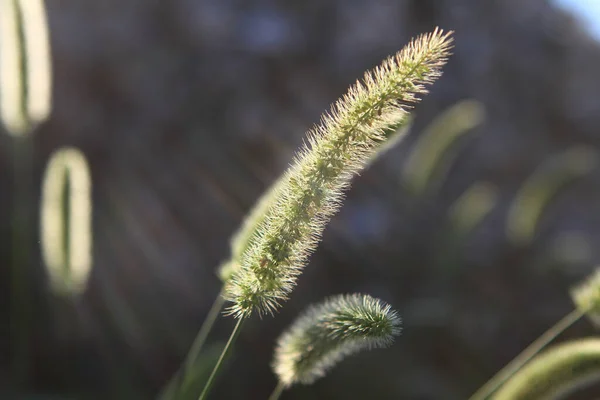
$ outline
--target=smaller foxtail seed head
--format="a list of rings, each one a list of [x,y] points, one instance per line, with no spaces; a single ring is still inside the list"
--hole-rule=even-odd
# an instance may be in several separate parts
[[[306,310],[278,340],[272,365],[274,372],[286,387],[296,383],[310,384],[319,378],[324,376],[328,370],[348,355],[362,350],[389,346],[400,332],[401,319],[391,306],[371,296],[359,294],[333,296],[322,303]]]

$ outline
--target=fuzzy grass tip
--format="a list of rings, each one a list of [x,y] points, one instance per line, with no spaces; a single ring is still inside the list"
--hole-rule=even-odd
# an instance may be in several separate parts
[[[296,383],[310,384],[325,375],[328,370],[346,356],[362,350],[389,346],[400,332],[401,319],[391,306],[368,295],[353,294],[336,296],[328,299],[319,305],[313,306],[306,310],[278,340],[272,365],[274,372],[286,387]]]

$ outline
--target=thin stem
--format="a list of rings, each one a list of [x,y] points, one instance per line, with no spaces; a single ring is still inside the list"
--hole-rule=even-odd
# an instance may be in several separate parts
[[[585,314],[585,310],[575,309],[564,317],[531,344],[514,359],[495,375],[483,386],[474,394],[468,400],[484,400],[493,394],[501,385],[518,371],[525,364],[538,353],[548,344],[564,331],[580,319]]]
[[[199,398],[199,400],[205,400],[208,395],[221,366],[231,347],[231,346],[235,341],[241,330],[242,323],[246,318],[239,318],[237,323],[234,328],[224,349],[223,350],[219,359],[206,383],[202,393]]]
[[[204,344],[215,322],[219,315],[224,303],[223,292],[222,288],[215,300],[192,345],[185,361],[183,372],[183,385],[185,386],[189,374],[197,360]]]
[[[171,379],[162,391],[159,399],[165,400],[172,399],[184,389],[189,383],[190,374],[199,358],[201,351],[212,328],[222,308],[225,301],[223,297],[224,290],[221,289],[206,317],[187,354],[184,362],[180,369]]]
[[[285,385],[281,382],[283,381],[279,381],[277,385],[270,396],[268,400],[278,400],[281,394],[285,388]]]

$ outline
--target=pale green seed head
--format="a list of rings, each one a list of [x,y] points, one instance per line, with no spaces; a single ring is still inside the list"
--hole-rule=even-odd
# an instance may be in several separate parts
[[[433,82],[441,74],[440,70],[449,55],[452,41],[449,34],[436,29],[433,33],[420,36],[395,55],[389,58],[373,71],[366,73],[362,82],[358,82],[339,100],[332,107],[331,111],[322,118],[322,122],[308,133],[308,143],[297,154],[293,164],[283,177],[275,195],[269,198],[269,206],[256,224],[245,245],[239,260],[239,267],[226,284],[226,299],[232,302],[229,312],[239,317],[250,315],[254,310],[261,314],[274,312],[289,295],[309,256],[316,248],[326,224],[339,207],[345,190],[349,187],[351,178],[364,168],[389,136],[390,129],[397,127],[406,121],[409,108],[419,100],[419,96],[426,93],[425,85]]]
[[[278,339],[272,367],[279,380],[287,386],[297,383],[311,384],[317,379],[324,376],[327,371],[346,356],[362,350],[389,346],[400,332],[401,320],[395,311],[386,303],[367,295],[354,294],[336,296],[306,310],[284,334]]]

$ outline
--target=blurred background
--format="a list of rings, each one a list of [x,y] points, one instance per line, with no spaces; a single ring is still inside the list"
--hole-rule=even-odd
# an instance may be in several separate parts
[[[334,293],[365,292],[389,302],[403,317],[404,333],[390,349],[368,352],[349,358],[312,386],[297,386],[284,393],[281,399],[465,399],[551,325],[574,308],[568,290],[595,269],[600,255],[600,171],[597,159],[600,143],[600,59],[598,6],[593,1],[501,0],[310,0],[281,2],[270,0],[47,0],[53,74],[52,111],[50,117],[30,133],[30,153],[18,151],[18,139],[0,127],[0,399],[152,399],[178,368],[221,286],[214,270],[229,256],[229,239],[262,192],[286,169],[308,130],[351,83],[418,34],[438,27],[455,31],[456,47],[442,77],[415,111],[413,124],[405,139],[385,153],[355,180],[340,212],[333,218],[291,298],[276,317],[253,318],[247,323],[212,393],[215,399],[265,399],[277,382],[269,367],[276,338],[306,306]],[[74,296],[53,292],[40,246],[39,209],[44,173],[51,154],[65,145],[79,149],[88,161],[92,185],[92,266],[84,290]],[[429,125],[446,110],[464,99],[474,99],[484,113],[476,123],[465,122],[445,148],[430,149],[452,124]],[[222,345],[235,323],[232,318],[219,318],[208,344]],[[595,333],[589,321],[581,321],[561,338],[575,338]],[[433,165],[431,174],[420,177],[418,165]],[[29,234],[15,237],[15,226]]]

